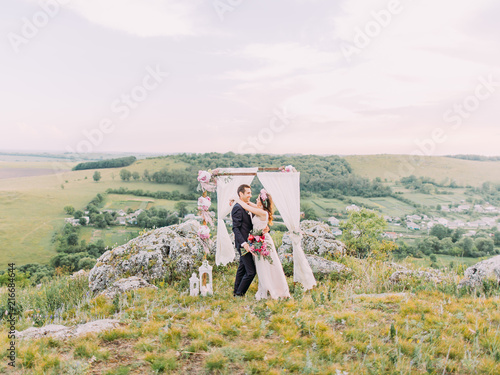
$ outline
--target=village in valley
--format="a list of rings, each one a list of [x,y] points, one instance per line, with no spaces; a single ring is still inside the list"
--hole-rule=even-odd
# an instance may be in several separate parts
[[[425,214],[409,214],[402,217],[383,215],[384,219],[388,223],[388,227],[394,231],[385,231],[382,236],[388,239],[395,240],[406,235],[413,235],[417,231],[422,231],[422,234],[428,234],[431,228],[436,225],[441,225],[451,230],[462,229],[464,236],[474,237],[480,229],[488,230],[500,229],[500,208],[488,204],[480,205],[479,204],[473,205],[463,203],[454,207],[442,206],[440,211],[444,214],[440,216],[438,215],[429,216]],[[339,227],[341,220],[333,216],[327,219],[327,222],[334,227]],[[347,212],[352,211],[359,211],[362,207],[353,204],[345,208]],[[342,231],[336,228],[335,235],[341,235]],[[479,218],[472,218],[472,212],[478,217]],[[491,232],[489,236],[494,236]]]
[[[431,228],[436,225],[441,225],[451,230],[462,229],[464,236],[474,237],[479,230],[500,230],[500,208],[488,204],[480,205],[473,205],[463,203],[454,207],[442,206],[440,210],[443,214],[430,216],[423,214],[409,214],[402,217],[383,215],[384,220],[388,223],[388,229],[381,236],[390,240],[407,237],[412,237],[416,234],[423,235],[428,234]],[[102,209],[99,214],[112,216],[113,220],[110,225],[123,226],[138,226],[138,216],[146,210],[140,208],[134,211],[130,208],[126,210],[120,209],[116,210],[110,209]],[[89,211],[85,210],[82,217],[71,217],[65,218],[65,222],[75,226],[90,225]],[[334,215],[322,220],[332,227],[332,233],[337,236],[341,236],[343,232],[340,228],[341,220]],[[181,218],[179,212],[175,211],[170,214],[179,217],[179,221],[196,220],[201,223],[202,219],[198,214],[188,213]],[[363,208],[355,204],[344,207],[346,212],[358,211]],[[276,223],[281,225],[281,215],[275,215]],[[231,225],[231,219],[229,215],[224,219],[227,225]],[[477,218],[472,218],[472,213],[476,213]],[[304,212],[301,212],[301,217],[304,218]]]

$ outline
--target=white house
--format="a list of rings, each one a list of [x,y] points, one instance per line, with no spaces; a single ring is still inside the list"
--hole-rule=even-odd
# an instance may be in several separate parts
[[[440,224],[446,227],[447,227],[449,222],[448,221],[447,219],[443,218],[439,218],[438,217],[437,222]]]
[[[422,219],[419,215],[408,215],[407,218],[408,220],[413,221],[418,221]]]
[[[384,232],[382,235],[382,237],[388,238],[392,240],[398,239],[397,238],[397,234],[394,232]]]
[[[346,207],[346,211],[360,211],[360,207],[359,207],[354,204],[351,205]]]
[[[328,218],[327,221],[331,224],[329,225],[335,226],[339,226],[340,222],[340,220],[332,216],[333,217]]]
[[[407,225],[408,229],[416,230],[420,230],[420,226],[412,222],[407,222]]]

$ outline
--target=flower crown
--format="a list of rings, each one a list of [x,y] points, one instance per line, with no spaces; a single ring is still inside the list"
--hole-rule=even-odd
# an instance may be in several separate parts
[[[269,204],[267,192],[265,189],[262,189],[259,195],[261,201],[263,205],[263,206],[267,208],[268,204]]]

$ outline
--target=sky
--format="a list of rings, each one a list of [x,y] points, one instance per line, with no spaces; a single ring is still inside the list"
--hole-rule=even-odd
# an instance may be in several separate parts
[[[493,0],[459,1],[455,0],[391,0],[387,1],[321,0],[2,0],[0,7],[0,151],[103,152],[149,152],[153,153],[204,152],[334,154],[404,154],[427,155],[469,154],[500,155],[499,101],[500,97],[500,2]]]

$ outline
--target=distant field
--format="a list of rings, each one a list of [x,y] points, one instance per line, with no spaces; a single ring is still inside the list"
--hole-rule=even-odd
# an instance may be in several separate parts
[[[172,191],[187,192],[187,187],[182,185],[168,184],[159,184],[140,181],[122,182],[119,176],[120,167],[115,169],[101,169],[102,180],[97,183],[93,181],[92,176],[95,170],[69,171],[58,174],[4,179],[0,180],[0,259],[20,265],[33,262],[47,263],[54,255],[52,250],[51,238],[54,232],[63,226],[65,217],[63,207],[67,205],[72,205],[77,209],[83,209],[88,202],[98,193],[103,193],[109,188],[125,187],[131,189],[140,189],[154,191]],[[174,166],[170,160],[161,159],[153,160],[139,160],[135,165],[126,168],[132,171],[136,170],[141,173],[146,167],[151,173],[166,166],[174,168],[185,168],[184,164]],[[146,198],[145,201],[157,201],[158,205],[173,210],[175,202]],[[35,163],[42,168],[50,168],[55,165],[49,162]],[[114,200],[128,200],[121,195],[114,195]],[[13,163],[27,168],[35,162],[21,164]],[[144,197],[131,197],[137,202]]]
[[[486,258],[480,258],[458,257],[446,255],[436,255],[437,260],[437,264],[443,267],[449,267],[452,261],[455,267],[461,264],[467,267],[471,266],[477,263],[482,260]],[[408,261],[418,266],[423,267],[429,267],[431,263],[429,256],[422,258],[407,258],[407,262]]]
[[[127,242],[131,239],[136,237],[139,234],[140,230],[139,228],[130,228],[123,226],[117,226],[110,229],[97,229],[93,227],[82,227],[80,231],[80,239],[84,239],[88,242],[94,242],[100,239],[104,241],[105,245],[110,247],[119,246]]]
[[[414,207],[411,206],[394,198],[390,197],[378,197],[370,198],[356,197],[355,200],[363,204],[370,206],[374,206],[380,210],[384,214],[393,217],[399,217],[414,210]]]
[[[435,179],[438,183],[454,180],[461,185],[479,186],[486,181],[500,182],[500,161],[492,162],[471,161],[445,157],[433,156],[423,157],[421,160],[417,159],[418,165],[411,162],[410,156],[406,155],[355,155],[345,157],[352,167],[354,173],[372,179],[378,177],[392,181],[398,180],[403,177],[412,175],[429,177]]]

